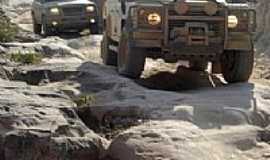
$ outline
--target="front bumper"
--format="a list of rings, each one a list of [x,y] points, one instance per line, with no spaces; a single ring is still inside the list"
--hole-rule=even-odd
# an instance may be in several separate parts
[[[218,54],[221,54],[224,50],[224,36],[216,37],[204,36],[202,40],[200,36],[194,36],[190,35],[184,36],[180,36],[174,39],[166,38],[169,36],[167,32],[161,31],[138,30],[131,33],[132,35],[132,41],[134,46],[142,48],[159,48],[161,52],[165,52],[176,56],[214,56]],[[198,38],[194,40],[193,38]]]
[[[165,22],[161,30],[141,29],[133,29],[130,33],[132,40],[134,46],[144,48],[159,48],[160,52],[168,55],[172,55],[178,57],[192,58],[197,57],[207,57],[211,59],[217,58],[226,50],[250,50],[252,44],[252,40],[251,35],[247,32],[238,32],[234,33],[230,32],[226,24],[225,16],[217,16],[213,17],[205,16],[170,16],[166,15],[165,18]]]
[[[46,19],[47,22],[46,22],[48,26],[49,26],[56,29],[79,29],[77,30],[89,28],[90,25],[97,25],[98,23],[98,17],[95,15],[88,14],[90,15],[74,16],[53,16]]]

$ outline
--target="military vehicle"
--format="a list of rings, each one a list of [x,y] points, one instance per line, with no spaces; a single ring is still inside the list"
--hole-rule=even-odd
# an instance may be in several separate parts
[[[98,12],[98,20],[99,24],[98,22],[99,29],[99,32],[102,33],[103,29],[103,21],[102,12],[104,4],[106,0],[90,0],[96,4]]]
[[[52,35],[55,31],[70,30],[74,30],[81,31],[85,29],[90,29],[91,33],[95,34],[98,33],[98,18],[97,13],[98,13],[97,9],[96,4],[88,0],[34,0],[32,5],[32,9],[33,29],[36,34],[40,34],[43,32],[44,35]]]
[[[189,61],[190,68],[197,70],[205,70],[209,62],[212,62],[212,73],[222,73],[225,79],[229,83],[247,81],[252,73],[254,58],[254,50],[252,36],[256,28],[256,13],[249,0],[153,0],[107,0],[104,7],[104,18],[105,22],[104,26],[105,30],[101,44],[102,48],[102,52],[101,56],[105,64],[117,66],[119,73],[132,78],[138,78],[141,74],[144,68],[146,56],[154,59],[161,58],[168,62],[176,62],[179,60],[184,60]]]

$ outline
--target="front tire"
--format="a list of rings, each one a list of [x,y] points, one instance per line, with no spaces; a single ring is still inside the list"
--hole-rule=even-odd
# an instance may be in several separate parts
[[[224,79],[229,83],[244,82],[248,81],[251,75],[253,70],[254,60],[254,51],[252,50],[248,51],[225,51],[223,54],[221,62],[222,72]]]
[[[122,34],[119,45],[118,58],[118,70],[119,74],[126,76],[130,78],[139,78],[141,74],[144,69],[145,61],[145,56],[143,50],[144,49],[138,48],[133,46],[128,37],[127,34],[123,33]]]
[[[115,51],[110,50],[109,46],[112,45],[113,41],[107,36],[106,32],[104,32],[102,41],[101,42],[101,56],[104,64],[107,65],[117,66],[117,53],[113,52]]]

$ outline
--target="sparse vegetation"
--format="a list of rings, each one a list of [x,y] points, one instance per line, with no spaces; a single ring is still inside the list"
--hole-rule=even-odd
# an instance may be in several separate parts
[[[77,97],[79,98],[74,99],[74,102],[78,105],[76,106],[81,107],[87,105],[92,105],[96,103],[96,96],[92,94],[90,95],[84,95]]]
[[[14,40],[16,35],[18,31],[18,30],[17,26],[9,22],[11,21],[6,17],[4,15],[1,11],[1,8],[0,10],[0,42],[8,42]]]
[[[16,54],[11,54],[10,59],[12,61],[24,64],[37,64],[41,62],[42,60],[42,55],[35,53],[27,53],[23,54],[19,53],[14,53]]]

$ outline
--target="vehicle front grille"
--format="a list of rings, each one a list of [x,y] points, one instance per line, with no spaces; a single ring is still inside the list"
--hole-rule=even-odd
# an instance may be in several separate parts
[[[207,29],[209,38],[223,38],[225,34],[225,21],[213,19],[214,18],[222,18],[224,13],[220,12],[219,11],[216,15],[210,16],[205,13],[201,10],[197,8],[198,9],[193,9],[192,12],[188,12],[187,14],[183,15],[179,15],[175,10],[173,6],[169,6],[168,11],[168,17],[169,15],[168,24],[168,28],[169,32],[168,37],[169,35],[168,40],[173,40],[180,37],[183,38],[189,35],[189,29],[186,27],[190,24],[195,23],[201,23],[207,26]],[[196,19],[191,19],[189,18],[199,17]],[[205,20],[200,19],[202,16]],[[181,21],[180,19],[176,18],[181,18]],[[210,18],[209,19],[209,20],[206,19]],[[169,18],[172,17],[174,18]]]
[[[69,7],[64,7],[62,8],[64,16],[72,16],[79,15],[83,14],[84,10],[82,6],[71,6]]]
[[[190,6],[189,11],[184,15],[189,16],[208,16],[205,11],[203,6]],[[170,4],[169,7],[169,14],[171,15],[175,15],[175,16],[179,15],[175,10],[175,6],[174,4]],[[222,13],[223,12],[219,11],[214,15],[212,16],[218,16],[222,14]]]

